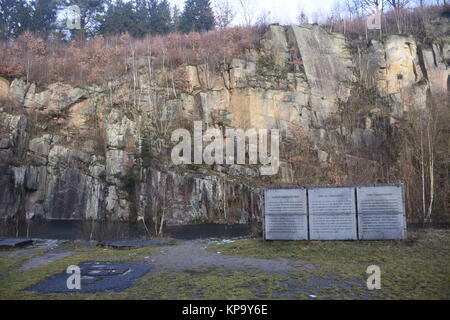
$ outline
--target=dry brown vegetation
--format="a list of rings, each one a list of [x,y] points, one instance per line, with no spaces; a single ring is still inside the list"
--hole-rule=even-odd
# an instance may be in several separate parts
[[[381,17],[381,30],[367,30],[367,13],[373,10],[371,6],[378,0],[372,0],[362,1],[355,0],[348,1],[346,6],[337,7],[326,19],[324,24],[330,31],[339,32],[351,37],[355,37],[362,36],[366,38],[378,38],[394,34],[407,34],[414,35],[419,41],[427,41],[426,25],[433,19],[445,13],[448,13],[450,9],[448,5],[426,5],[414,7],[407,7],[408,3],[395,7],[388,5],[388,1],[384,1],[385,5]],[[406,2],[402,0],[398,2]]]
[[[221,64],[234,57],[240,57],[246,54],[247,50],[258,46],[263,31],[263,27],[235,27],[201,33],[180,34],[175,33],[164,36],[148,36],[142,39],[135,39],[126,34],[105,37],[100,35],[88,40],[75,40],[68,43],[58,40],[50,40],[46,41],[29,31],[24,33],[14,42],[0,42],[0,75],[11,78],[25,76],[27,80],[41,84],[46,84],[57,81],[61,81],[78,85],[99,84],[113,79],[125,73],[134,61],[145,63],[150,56],[154,68],[163,67],[172,70],[177,70],[180,66],[188,64],[208,64],[219,69]]]
[[[242,57],[250,48],[258,48],[266,24],[257,24],[253,26],[224,28],[201,33],[194,32],[187,34],[172,33],[167,35],[147,36],[138,40],[126,34],[106,36],[98,35],[89,39],[77,38],[69,42],[58,39],[45,40],[33,32],[27,31],[22,34],[13,42],[4,41],[0,43],[0,76],[12,78],[24,76],[28,81],[43,84],[60,81],[77,85],[98,84],[109,81],[122,74],[131,68],[131,60],[145,63],[149,55],[155,68],[162,67],[172,70],[177,73],[176,80],[183,78],[181,66],[188,64],[208,64],[217,69],[230,59]],[[447,5],[427,6],[412,8],[401,7],[397,9],[385,9],[382,16],[382,29],[380,34],[385,35],[402,33],[415,35],[420,41],[428,41],[425,26],[429,21],[449,10]],[[349,37],[361,37],[378,38],[378,31],[366,30],[367,15],[361,6],[363,2],[354,0],[354,5],[337,7],[324,22],[324,27],[335,32],[340,32]],[[307,17],[301,12],[299,22],[304,23]],[[302,61],[294,61],[296,65]]]

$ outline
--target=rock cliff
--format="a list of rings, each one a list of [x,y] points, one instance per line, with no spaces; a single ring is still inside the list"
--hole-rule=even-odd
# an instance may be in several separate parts
[[[383,144],[386,134],[376,129],[379,122],[384,121],[391,125],[413,106],[425,107],[428,92],[448,92],[450,72],[449,64],[450,50],[448,34],[430,45],[419,45],[412,36],[394,35],[382,42],[374,40],[370,42],[350,40],[340,34],[330,33],[316,25],[288,26],[271,25],[261,41],[261,49],[249,51],[245,58],[230,59],[219,71],[204,65],[186,66],[187,84],[185,90],[166,93],[167,88],[158,88],[148,79],[144,62],[136,74],[137,89],[130,88],[129,83],[120,79],[101,86],[79,88],[63,83],[56,83],[40,88],[21,79],[0,79],[0,98],[8,102],[0,111],[0,219],[19,218],[135,220],[157,210],[165,212],[167,223],[218,222],[244,223],[261,220],[261,185],[292,183],[292,169],[283,163],[278,176],[264,179],[258,176],[257,168],[244,165],[174,166],[167,156],[167,136],[162,119],[172,118],[188,122],[196,115],[207,124],[221,122],[240,128],[280,128],[289,138],[291,122],[299,122],[310,132],[317,151],[317,162],[327,163],[329,150],[321,150],[321,142],[343,139],[356,146],[377,147]],[[357,86],[372,86],[380,97],[388,100],[389,110],[380,110],[375,107],[362,114],[363,119],[358,127],[348,128],[342,123],[330,127],[330,122],[342,112]],[[114,103],[121,96],[130,96],[134,89],[133,102],[126,104]],[[361,85],[363,69],[371,80]]]

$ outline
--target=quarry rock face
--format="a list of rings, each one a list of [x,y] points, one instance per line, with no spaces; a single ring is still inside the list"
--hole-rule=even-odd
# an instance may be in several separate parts
[[[41,217],[45,219],[88,219],[135,220],[157,210],[165,210],[167,223],[176,224],[203,222],[249,223],[261,220],[263,180],[258,183],[258,168],[243,165],[217,166],[176,166],[158,153],[165,148],[147,150],[146,144],[158,142],[159,135],[148,131],[150,116],[159,105],[164,107],[158,117],[168,116],[171,112],[189,119],[196,112],[207,125],[221,114],[223,121],[240,128],[280,128],[289,136],[290,123],[297,121],[309,131],[317,147],[318,163],[323,166],[333,157],[319,146],[321,141],[335,141],[345,137],[353,146],[370,148],[382,146],[385,137],[377,128],[380,111],[374,108],[365,115],[360,127],[351,129],[341,125],[333,129],[325,126],[351,97],[355,80],[356,57],[351,54],[350,45],[343,35],[331,33],[316,25],[288,26],[271,25],[261,41],[261,52],[249,52],[245,59],[232,58],[225,70],[212,70],[205,65],[186,66],[187,89],[169,99],[159,100],[150,94],[150,85],[144,72],[139,73],[140,96],[131,108],[111,104],[107,89],[79,88],[57,82],[37,91],[36,84],[17,79],[9,81],[0,77],[0,99],[12,99],[25,111],[14,114],[0,108],[0,219]],[[413,106],[426,107],[427,92],[447,91],[449,82],[449,46],[445,42],[420,49],[412,37],[390,36],[385,43],[374,41],[369,44],[368,55],[375,85],[380,95],[390,98],[393,102],[388,119],[394,119]],[[67,116],[53,116],[45,123],[27,114],[27,110],[37,110],[42,116],[54,111]],[[283,163],[280,172],[279,182],[289,183],[293,181],[293,170]],[[115,87],[126,96],[131,89],[118,81]],[[360,161],[351,155],[344,155],[349,162]]]
[[[9,87],[10,85],[8,80],[1,77],[0,78],[0,99],[7,99],[9,95]]]
[[[138,215],[143,216],[147,210],[156,210],[150,206],[155,202],[155,198],[161,197],[167,201],[171,209],[170,223],[185,223],[186,220],[196,222],[225,222],[232,221],[236,223],[249,223],[261,220],[260,214],[262,207],[262,193],[258,189],[223,175],[210,175],[191,172],[180,174],[163,167],[144,169],[142,173],[143,178],[139,185],[139,198],[136,202]]]
[[[27,92],[29,85],[24,80],[20,79],[14,79],[11,83],[9,90],[9,97],[14,100],[19,104],[23,104],[26,92]]]
[[[56,83],[48,86],[47,90],[42,91],[37,93],[35,85],[31,85],[29,89],[24,97],[25,101],[25,107],[29,108],[44,109],[48,109],[54,111],[63,111],[70,106],[85,96],[85,91],[79,88],[75,88],[69,85],[64,84],[60,83]]]
[[[450,49],[449,44],[442,46],[439,44],[433,44],[431,48],[422,50],[423,55],[423,59],[429,82],[430,89],[432,93],[436,93],[445,92],[448,88],[450,81],[450,69],[446,60],[450,62]]]
[[[307,82],[310,88],[311,96],[310,95],[312,110],[319,114],[324,118],[336,111],[336,103],[338,99],[346,101],[350,93],[350,89],[348,83],[354,80],[353,71],[353,63],[344,36],[339,34],[330,34],[324,29],[318,26],[291,26],[289,32],[301,55],[303,61]]]
[[[277,25],[270,25],[267,34],[267,38],[262,41],[264,48],[272,52],[274,57],[274,64],[277,66],[282,68],[285,67],[287,62],[290,58],[289,47],[286,34],[286,31],[284,27]]]
[[[390,36],[387,41],[385,46],[386,66],[386,94],[397,94],[404,88],[419,82],[422,78],[422,74],[418,59],[416,42],[411,37],[397,36]]]

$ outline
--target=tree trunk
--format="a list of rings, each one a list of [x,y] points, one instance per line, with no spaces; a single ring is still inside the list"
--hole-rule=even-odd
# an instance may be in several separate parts
[[[430,188],[429,193],[430,191],[430,198],[428,210],[427,217],[428,222],[431,222],[431,218],[432,210],[434,199],[434,155],[432,143],[432,138],[430,132],[430,127],[430,123],[427,129],[428,146],[429,152],[429,170]]]
[[[421,119],[420,130],[420,145],[421,165],[421,170],[422,190],[422,214],[425,221],[426,217],[426,208],[425,189],[425,174],[424,161],[423,134],[423,129],[422,125],[423,123]]]

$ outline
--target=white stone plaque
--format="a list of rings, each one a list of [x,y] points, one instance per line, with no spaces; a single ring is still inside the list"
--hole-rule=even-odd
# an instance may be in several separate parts
[[[302,188],[295,188],[290,189],[265,189],[265,240],[308,240],[307,212],[306,189]]]
[[[366,187],[362,186],[357,188],[358,221],[359,235],[359,239],[367,240],[388,239],[405,239],[406,235],[406,228],[405,213],[403,197],[403,189],[402,185],[396,185],[394,186],[370,186]]]
[[[316,187],[312,188],[308,188],[309,224],[310,240],[357,240],[356,219],[355,187],[333,187],[325,188]]]

